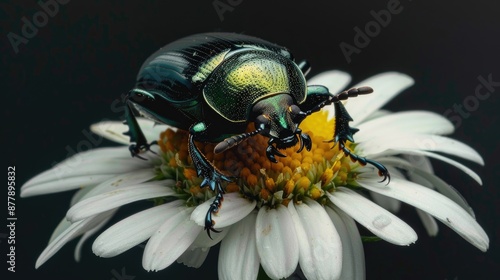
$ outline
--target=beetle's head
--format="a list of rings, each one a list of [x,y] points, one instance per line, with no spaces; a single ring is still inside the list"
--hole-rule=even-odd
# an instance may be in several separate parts
[[[268,147],[266,151],[267,156],[271,161],[276,162],[275,155],[284,156],[278,149],[282,149],[294,146],[300,142],[299,153],[305,146],[309,151],[311,147],[311,140],[309,136],[303,133],[298,127],[300,123],[306,116],[295,103],[291,95],[284,93],[270,96],[260,100],[252,107],[252,114],[255,125],[259,133],[269,138]]]

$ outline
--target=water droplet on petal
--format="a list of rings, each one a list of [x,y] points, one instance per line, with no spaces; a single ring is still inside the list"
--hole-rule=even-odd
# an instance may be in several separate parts
[[[392,222],[391,218],[385,215],[382,214],[376,217],[375,217],[372,223],[375,228],[379,230],[381,230],[387,226]]]

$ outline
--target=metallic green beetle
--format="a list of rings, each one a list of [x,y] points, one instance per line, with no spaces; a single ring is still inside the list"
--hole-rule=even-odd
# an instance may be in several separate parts
[[[212,214],[218,211],[221,206],[224,191],[221,185],[222,181],[230,181],[231,178],[223,174],[208,161],[194,143],[196,141],[217,143],[214,152],[220,153],[237,145],[249,137],[260,134],[269,138],[266,154],[270,161],[277,162],[275,156],[284,156],[279,150],[300,144],[299,152],[304,148],[311,150],[311,138],[300,130],[299,125],[306,117],[327,105],[335,104],[335,130],[332,141],[339,144],[344,153],[362,164],[370,163],[377,168],[384,181],[390,177],[387,169],[380,163],[353,154],[344,144],[348,140],[354,143],[353,134],[358,130],[349,126],[348,122],[352,120],[340,101],[362,94],[370,94],[373,90],[368,87],[355,88],[336,94],[330,93],[326,87],[319,85],[306,85],[305,76],[311,69],[306,61],[297,64],[292,55],[287,49],[257,38],[244,35],[228,33],[207,33],[186,37],[169,44],[159,50],[148,58],[140,69],[135,87],[128,93],[126,121],[129,127],[127,134],[131,139],[130,149],[132,156],[140,157],[140,153],[148,150],[153,143],[148,143],[133,115],[141,115],[158,122],[167,124],[189,131],[188,149],[198,176],[203,178],[201,186],[207,186],[217,194],[206,215],[205,228],[210,236],[210,230],[215,231],[213,227]],[[249,133],[244,132],[251,121],[255,124],[256,130]]]

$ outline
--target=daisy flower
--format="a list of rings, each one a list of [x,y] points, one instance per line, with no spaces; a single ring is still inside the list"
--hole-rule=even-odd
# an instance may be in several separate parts
[[[256,279],[260,268],[272,279],[282,279],[298,273],[309,279],[365,279],[363,244],[355,221],[379,238],[395,245],[406,246],[417,242],[417,236],[414,230],[394,214],[401,202],[414,206],[430,235],[437,234],[437,220],[448,226],[477,248],[486,252],[489,244],[488,236],[477,222],[469,205],[457,191],[433,173],[428,157],[441,160],[463,171],[481,184],[479,176],[466,166],[446,156],[451,155],[482,164],[482,157],[467,145],[442,135],[453,133],[453,125],[443,116],[426,111],[388,112],[379,108],[413,83],[413,79],[403,74],[388,72],[370,78],[355,86],[370,85],[376,93],[349,100],[345,106],[355,121],[351,124],[361,130],[355,135],[356,143],[348,143],[350,149],[357,154],[385,164],[391,174],[390,184],[381,183],[375,168],[354,162],[335,146],[324,141],[331,139],[334,129],[333,106],[329,106],[302,121],[300,128],[311,136],[313,149],[297,152],[298,146],[281,150],[287,157],[279,157],[277,164],[269,162],[265,153],[268,139],[259,134],[221,154],[213,154],[214,144],[197,143],[198,147],[217,168],[235,177],[235,181],[225,185],[224,205],[213,218],[220,233],[213,233],[211,240],[203,230],[206,215],[215,194],[203,187],[188,156],[187,132],[141,119],[140,124],[148,140],[159,140],[152,153],[144,153],[145,160],[130,157],[128,147],[101,148],[77,154],[27,182],[20,191],[23,197],[77,189],[67,213],[55,230],[46,248],[37,260],[36,267],[40,266],[69,241],[80,236],[74,255],[79,260],[81,246],[86,239],[102,229],[120,207],[142,200],[151,201],[151,206],[108,227],[95,240],[92,247],[95,254],[102,257],[112,257],[146,241],[142,262],[144,268],[149,271],[162,270],[176,261],[191,267],[201,267],[211,247],[220,242],[218,273],[219,279]],[[127,145],[130,139],[123,134],[128,128],[120,122],[107,121],[92,125],[92,131],[113,141]],[[329,71],[312,78],[308,84],[323,84],[333,92],[338,92],[350,83],[350,75],[339,71]]]

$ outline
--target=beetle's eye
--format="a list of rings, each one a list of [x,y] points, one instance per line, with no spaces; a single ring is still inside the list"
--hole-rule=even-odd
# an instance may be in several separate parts
[[[294,105],[290,105],[288,108],[289,111],[292,116],[298,115],[301,111],[299,107],[293,104]]]
[[[153,94],[141,89],[132,89],[129,94],[129,98],[133,101],[137,103],[140,103],[148,101],[152,101],[155,99],[153,95]]]
[[[304,119],[306,115],[305,113],[301,111],[299,107],[293,104],[288,107],[288,110],[290,113],[291,118],[296,122],[300,122]]]
[[[256,118],[255,122],[255,126],[258,128],[267,128],[269,125],[270,121],[270,117],[266,115],[260,115]]]

